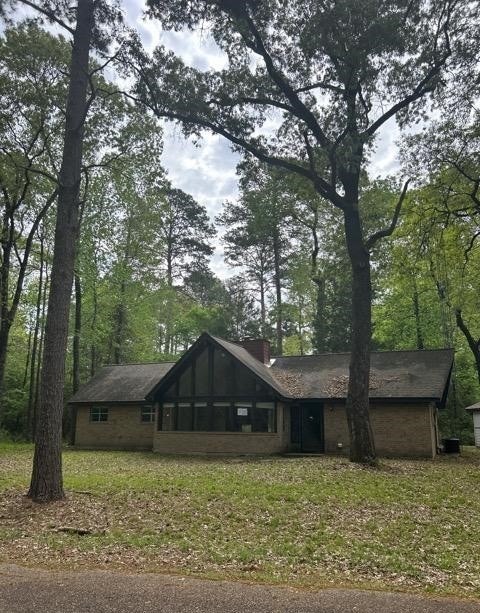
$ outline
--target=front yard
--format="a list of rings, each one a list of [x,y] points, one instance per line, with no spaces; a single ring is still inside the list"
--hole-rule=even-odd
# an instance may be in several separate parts
[[[0,562],[56,568],[104,568],[143,572],[174,572],[214,578],[226,578],[313,587],[342,586],[418,591],[480,598],[480,452],[466,449],[461,457],[443,457],[435,461],[385,460],[377,470],[350,465],[346,459],[330,457],[277,458],[220,458],[168,457],[142,453],[65,451],[64,457],[65,486],[69,498],[64,502],[39,506],[24,498],[30,475],[32,447],[4,444],[0,446]]]

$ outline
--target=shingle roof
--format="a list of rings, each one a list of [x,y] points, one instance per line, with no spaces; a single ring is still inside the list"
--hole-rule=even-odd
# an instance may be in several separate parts
[[[475,411],[473,410],[477,410],[480,411],[480,402],[476,403],[467,407],[465,407],[465,410],[469,411],[470,410]]]
[[[422,399],[443,400],[453,362],[454,352],[450,349],[442,350],[398,351],[371,352],[370,399]],[[292,395],[298,398],[312,399],[345,398],[347,390],[350,353],[330,353],[310,356],[289,356],[276,358],[270,370],[272,375],[286,386]]]
[[[329,353],[307,356],[288,356],[275,358],[273,365],[269,367],[256,359],[245,349],[239,345],[205,333],[200,339],[208,337],[230,354],[275,391],[281,398],[314,399],[341,399],[346,398],[350,353]],[[370,399],[428,399],[440,401],[444,398],[454,357],[453,349],[437,350],[371,352]],[[69,403],[142,402],[153,391],[176,363],[166,362],[162,363],[114,365],[105,367],[70,399]],[[474,404],[469,409],[477,408]]]
[[[145,401],[145,397],[155,385],[159,382],[175,363],[170,361],[161,363],[137,364],[112,365],[104,367],[70,399],[68,403],[140,402]]]

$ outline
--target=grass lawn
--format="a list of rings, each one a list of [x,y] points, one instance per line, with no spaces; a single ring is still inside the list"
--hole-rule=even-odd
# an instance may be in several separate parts
[[[23,497],[29,481],[32,446],[5,444],[0,445],[0,561],[53,568],[103,568],[145,572],[174,572],[214,578],[227,578],[311,587],[342,586],[417,591],[480,598],[480,452],[466,449],[460,457],[443,457],[434,461],[384,460],[378,470],[358,467],[339,457],[274,458],[223,458],[167,457],[147,453],[66,451],[64,455],[65,486],[69,498],[64,502],[38,506]]]

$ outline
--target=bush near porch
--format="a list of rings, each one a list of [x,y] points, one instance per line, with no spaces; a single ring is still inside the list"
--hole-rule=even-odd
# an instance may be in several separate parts
[[[33,504],[23,496],[27,488],[32,455],[32,446],[0,443],[0,562],[55,568],[104,568],[143,572],[163,572],[284,584],[307,587],[342,586],[423,592],[480,598],[480,451],[466,448],[460,457],[441,457],[433,461],[407,460],[383,460],[378,469],[363,468],[338,457],[279,457],[247,458],[163,457],[151,453],[66,451],[64,455],[65,484],[68,497],[64,502],[42,505]]]

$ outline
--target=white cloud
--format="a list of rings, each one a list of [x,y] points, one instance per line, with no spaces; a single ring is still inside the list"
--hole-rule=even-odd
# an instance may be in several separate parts
[[[369,165],[369,173],[373,178],[382,177],[382,178],[397,172],[399,168],[398,151],[397,141],[400,139],[400,131],[394,118],[391,118],[383,125],[377,137],[376,146]]]
[[[161,162],[166,169],[174,186],[184,190],[205,206],[212,220],[221,211],[222,203],[227,199],[235,200],[238,195],[237,178],[235,170],[240,157],[231,151],[228,142],[220,136],[205,133],[199,146],[195,146],[192,140],[184,138],[179,129],[170,124],[166,124],[164,152]],[[220,70],[226,65],[226,57],[209,36],[208,31],[184,32],[163,32],[158,21],[143,18],[145,6],[144,0],[124,0],[124,6],[128,22],[137,29],[147,50],[151,52],[158,44],[162,44],[180,56],[186,64],[201,70]],[[395,173],[399,168],[397,142],[401,134],[395,120],[391,119],[381,129],[369,166],[369,171],[372,177],[383,177]],[[223,260],[223,249],[220,243],[221,233],[217,238],[214,255],[211,261],[212,270],[219,276],[223,278],[233,275],[235,271],[227,267]],[[267,119],[262,129],[262,133],[272,134],[278,126],[279,117],[272,116]]]
[[[200,203],[205,206],[212,221],[221,212],[222,204],[225,200],[236,200],[238,193],[237,176],[235,170],[239,157],[231,151],[226,140],[219,136],[205,133],[199,146],[195,146],[191,139],[186,139],[180,134],[179,129],[167,124],[165,128],[165,144],[162,165],[168,169],[169,178],[175,186],[190,194]],[[211,261],[211,268],[220,278],[230,277],[234,273],[225,264],[223,260],[223,248],[220,243],[222,233],[221,228],[216,228],[219,232],[215,241],[215,253]]]

